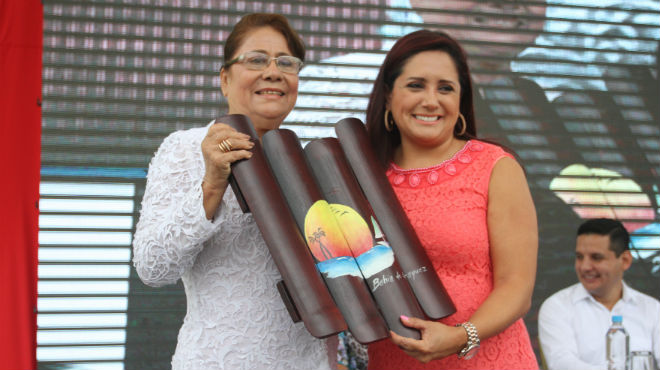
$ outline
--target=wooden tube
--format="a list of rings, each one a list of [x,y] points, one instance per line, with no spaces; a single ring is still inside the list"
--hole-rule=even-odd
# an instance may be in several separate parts
[[[303,234],[326,284],[354,337],[361,343],[369,343],[389,337],[387,327],[372,297],[351,250],[339,226],[331,208],[325,200],[315,181],[297,136],[293,131],[282,129],[270,131],[263,135],[262,140],[265,156],[291,210],[299,229]]]
[[[315,266],[306,244],[299,231],[280,190],[269,168],[263,153],[258,136],[252,124],[245,115],[227,115],[218,118],[215,122],[222,122],[245,134],[249,135],[255,144],[251,151],[253,155],[250,159],[238,161],[232,164],[232,187],[239,201],[245,204],[252,213],[286,286],[282,291],[288,291],[307,330],[315,337],[323,338],[346,330],[346,324],[340,312],[326,288]]]
[[[417,300],[387,242],[383,237],[381,230],[368,202],[354,176],[337,139],[333,138],[325,138],[311,141],[304,150],[316,181],[319,185],[326,200],[333,205],[345,207],[356,212],[360,219],[349,220],[353,224],[352,228],[357,229],[356,224],[360,224],[369,229],[369,244],[360,256],[356,256],[356,260],[371,290],[372,294],[390,329],[400,335],[417,339],[421,338],[419,331],[404,326],[399,319],[401,315],[412,317],[424,318],[425,316]],[[343,217],[353,216],[349,214]]]
[[[335,127],[338,139],[351,167],[379,222],[387,239],[390,244],[403,271],[409,276],[408,280],[420,304],[427,316],[433,319],[437,319],[448,316],[456,311],[455,307],[441,281],[436,273],[432,264],[385,175],[384,171],[371,147],[364,124],[356,118],[347,118],[338,122]]]

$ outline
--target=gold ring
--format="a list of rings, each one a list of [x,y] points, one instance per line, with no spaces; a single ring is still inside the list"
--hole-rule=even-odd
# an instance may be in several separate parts
[[[232,150],[232,146],[228,139],[224,139],[218,146],[221,152],[226,153]]]

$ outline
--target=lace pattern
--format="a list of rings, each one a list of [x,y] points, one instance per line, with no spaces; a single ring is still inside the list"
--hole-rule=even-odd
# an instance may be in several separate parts
[[[209,126],[173,133],[165,139],[151,162],[141,212],[134,239],[134,265],[141,279],[148,285],[159,286],[175,283],[180,277],[184,284],[187,301],[187,313],[179,333],[176,351],[172,361],[172,369],[336,369],[336,337],[320,341],[309,334],[302,323],[293,323],[274,285],[281,278],[251,214],[243,214],[231,189],[227,189],[213,222],[206,219],[202,203],[201,181],[204,167],[200,144]]]
[[[501,158],[509,155],[497,146],[476,140],[471,140],[450,159],[432,167],[408,170],[403,170],[392,163],[387,175],[404,209],[457,309],[456,313],[439,321],[449,325],[467,321],[493,290],[493,269],[490,256],[487,222],[488,187],[493,166]],[[388,340],[369,345],[369,369],[530,369],[538,367],[524,323],[521,318],[504,331],[495,336],[482,341],[480,350],[474,358],[468,361],[451,356],[424,364],[407,355]]]

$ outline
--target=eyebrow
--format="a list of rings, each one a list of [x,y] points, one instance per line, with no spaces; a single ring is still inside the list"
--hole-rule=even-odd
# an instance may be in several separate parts
[[[407,82],[414,81],[421,81],[426,82],[427,80],[426,78],[422,77],[411,76],[406,79]],[[457,85],[457,82],[450,80],[445,79],[441,79],[437,82],[441,83],[445,83],[453,85]]]
[[[250,52],[257,52],[262,53],[268,55],[270,54],[265,50],[261,49],[256,49],[254,50],[250,50]],[[290,56],[292,55],[285,52],[280,52],[276,54],[276,57],[283,56]]]
[[[605,254],[597,252],[589,253],[584,253],[576,252],[576,256],[580,257],[588,256],[592,258],[597,257],[605,257]]]

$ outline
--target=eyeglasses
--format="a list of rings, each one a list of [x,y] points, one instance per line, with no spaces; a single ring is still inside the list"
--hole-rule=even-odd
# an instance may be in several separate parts
[[[288,55],[284,55],[276,57],[271,57],[265,53],[252,51],[240,55],[237,57],[227,62],[224,66],[225,69],[235,63],[241,63],[251,70],[263,70],[267,68],[272,60],[275,60],[276,66],[281,72],[293,74],[298,74],[301,69],[302,69],[303,63],[299,58]]]

